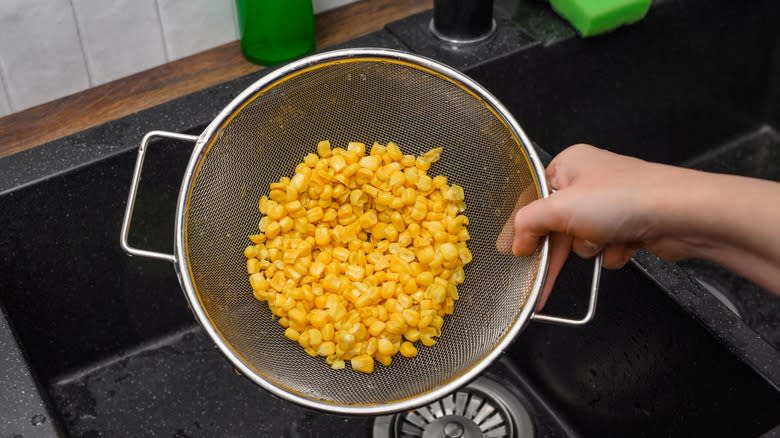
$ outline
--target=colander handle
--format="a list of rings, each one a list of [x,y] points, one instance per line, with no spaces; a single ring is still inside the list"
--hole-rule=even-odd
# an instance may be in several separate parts
[[[531,319],[546,323],[564,326],[581,326],[586,324],[592,320],[595,314],[603,259],[603,254],[599,254],[594,261],[594,267],[590,292],[589,297],[589,304],[586,314],[580,319],[573,319],[553,316],[536,313],[531,314]]]
[[[140,249],[131,246],[128,242],[129,229],[134,211],[138,187],[140,182],[143,165],[148,145],[152,139],[157,137],[196,142],[198,140],[198,136],[162,131],[149,131],[143,138],[138,151],[138,155],[134,170],[123,220],[120,240],[121,246],[128,254],[137,256],[153,258],[165,260],[176,263],[175,255],[170,254]]]

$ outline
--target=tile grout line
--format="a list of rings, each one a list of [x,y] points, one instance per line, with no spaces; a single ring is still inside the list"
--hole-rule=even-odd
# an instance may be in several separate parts
[[[166,62],[171,62],[171,57],[170,59],[167,37],[166,39],[164,28],[161,11],[160,7],[159,0],[155,0],[156,11],[160,32],[161,38],[163,43],[163,47],[164,55]]]
[[[7,100],[10,112],[9,114],[13,113],[17,111],[14,104],[6,78],[6,75],[4,69],[2,60],[0,60],[0,83],[2,84],[2,88]]]
[[[72,14],[76,27],[76,31],[82,55],[82,59],[84,63],[85,69],[87,73],[88,81],[90,87],[94,87],[96,84],[94,83],[93,74],[87,55],[81,29],[81,24],[76,13],[75,7],[74,0],[68,0],[71,7]]]
[[[234,30],[234,36],[235,40],[239,40],[241,36],[240,35],[240,30],[238,17],[238,13],[237,9],[236,0],[232,0],[230,1],[231,5],[231,8],[233,13],[232,18],[233,16]]]

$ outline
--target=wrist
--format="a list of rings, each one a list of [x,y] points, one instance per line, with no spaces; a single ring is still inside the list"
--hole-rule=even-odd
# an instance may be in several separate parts
[[[646,163],[652,168],[648,170],[647,193],[644,212],[648,225],[648,242],[660,242],[670,248],[660,248],[663,253],[674,253],[673,259],[697,258],[709,259],[712,253],[720,251],[717,245],[720,241],[716,236],[722,203],[718,203],[720,187],[717,175],[699,171],[654,163]]]

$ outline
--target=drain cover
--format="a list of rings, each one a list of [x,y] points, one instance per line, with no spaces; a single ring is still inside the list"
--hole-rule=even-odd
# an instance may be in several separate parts
[[[486,377],[481,377],[466,387],[437,401],[414,410],[389,416],[377,417],[374,424],[373,438],[472,438],[476,437],[497,438],[518,438],[533,437],[533,424],[527,410],[520,400],[500,384]]]

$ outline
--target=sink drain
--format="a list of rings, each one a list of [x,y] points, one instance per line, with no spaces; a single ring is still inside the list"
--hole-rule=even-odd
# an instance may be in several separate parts
[[[377,417],[374,423],[373,438],[471,438],[478,437],[501,438],[518,438],[533,437],[533,425],[530,415],[521,401],[499,383],[486,377],[481,377],[469,385],[435,402],[411,411],[388,416]]]

